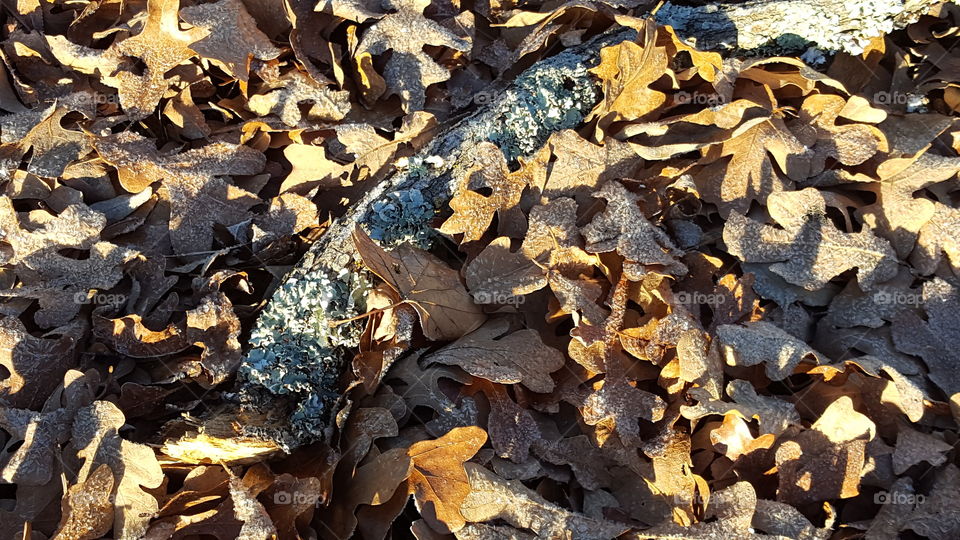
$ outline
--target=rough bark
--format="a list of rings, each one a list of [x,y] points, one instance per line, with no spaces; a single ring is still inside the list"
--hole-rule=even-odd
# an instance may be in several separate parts
[[[847,1],[825,0],[753,0],[742,3],[719,3],[693,7],[667,2],[656,13],[657,23],[673,26],[683,38],[693,38],[700,49],[737,49],[742,51],[775,49],[802,50],[811,42],[824,52],[844,51],[853,54],[861,53],[870,40],[915,21],[934,5],[943,4],[943,0],[853,0]]]

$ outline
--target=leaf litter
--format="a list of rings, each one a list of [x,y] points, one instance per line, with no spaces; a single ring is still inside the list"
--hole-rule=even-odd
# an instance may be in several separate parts
[[[0,283],[0,426],[6,451],[0,460],[0,530],[15,538],[389,538],[838,538],[960,538],[958,453],[960,302],[960,90],[956,48],[960,8],[940,4],[906,29],[875,40],[858,57],[841,52],[812,67],[795,57],[727,58],[682,41],[673,30],[642,19],[655,2],[511,2],[143,0],[5,3],[0,94]],[[283,454],[262,441],[242,440],[229,449],[237,458],[213,463],[206,455],[252,417],[224,418],[215,431],[203,431],[200,420],[223,413],[251,324],[287,271],[339,213],[451,123],[492,97],[516,69],[620,24],[638,30],[638,38],[604,49],[591,70],[601,96],[581,127],[555,132],[538,151],[510,163],[493,143],[472,148],[476,167],[455,173],[453,199],[432,219],[435,247],[381,248],[360,229],[352,236],[373,281],[359,351],[340,383],[345,405],[331,439]]]

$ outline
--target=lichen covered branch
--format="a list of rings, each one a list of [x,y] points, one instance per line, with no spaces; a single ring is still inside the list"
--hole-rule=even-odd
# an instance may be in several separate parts
[[[700,6],[688,6],[667,2],[655,13],[658,23],[672,26],[683,38],[694,38],[699,49],[715,49],[764,50],[775,47],[785,50],[802,50],[810,42],[822,51],[860,54],[871,40],[917,20],[919,16],[943,0],[863,0],[845,1],[823,0],[754,0],[742,3],[719,3]]]
[[[332,324],[362,314],[366,308],[364,300],[371,282],[361,266],[350,236],[358,225],[385,248],[408,242],[428,248],[434,233],[429,224],[439,209],[450,200],[456,179],[474,163],[471,149],[485,140],[496,144],[510,163],[539,149],[553,132],[578,126],[600,98],[597,82],[587,71],[598,62],[600,49],[635,36],[634,30],[623,30],[597,38],[531,66],[489,103],[436,137],[422,152],[406,161],[392,176],[374,186],[316,242],[275,293],[254,326],[250,339],[251,346],[239,369],[236,399],[241,409],[266,415],[268,425],[244,426],[245,434],[273,441],[286,450],[327,437],[340,397],[337,384],[363,328],[360,321]]]

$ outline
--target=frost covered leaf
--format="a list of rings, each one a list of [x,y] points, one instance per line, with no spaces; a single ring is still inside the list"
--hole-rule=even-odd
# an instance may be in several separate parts
[[[897,271],[897,257],[889,244],[866,228],[856,233],[846,233],[837,229],[826,215],[826,205],[823,195],[814,188],[806,188],[797,192],[780,192],[769,197],[769,212],[782,229],[759,223],[733,211],[723,229],[723,236],[728,252],[746,262],[771,263],[769,268],[791,283],[812,291],[823,288],[831,279],[852,268],[858,268],[858,282],[863,290],[872,290],[876,285],[893,277]]]
[[[472,241],[479,240],[489,226],[495,214],[499,216],[501,229],[505,224],[505,220],[513,209],[514,220],[516,211],[515,207],[519,202],[523,191],[527,186],[538,182],[537,178],[545,175],[545,155],[540,152],[532,161],[520,160],[520,169],[511,172],[499,147],[491,143],[483,142],[472,150],[475,154],[475,164],[464,176],[456,192],[449,203],[453,213],[441,226],[440,231],[447,234],[464,233],[464,241]],[[489,196],[478,193],[480,189],[489,190]]]
[[[793,505],[828,499],[853,497],[858,494],[865,457],[866,443],[876,436],[876,426],[869,418],[854,409],[852,400],[846,395],[831,403],[812,427],[783,443],[776,451],[776,461],[779,472],[778,500]]]
[[[733,403],[714,398],[705,389],[695,388],[688,390],[688,394],[700,402],[692,406],[682,405],[680,411],[683,417],[694,420],[710,415],[726,415],[735,413],[746,419],[758,419],[760,435],[767,434],[779,435],[792,425],[800,425],[801,419],[793,403],[771,396],[759,395],[749,382],[741,379],[734,379],[727,384],[726,391]]]
[[[380,2],[376,0],[319,0],[313,9],[316,11],[327,13],[350,20],[358,22],[363,22],[371,18],[380,18],[383,14],[379,12]]]
[[[385,0],[382,6],[395,11],[385,15],[364,33],[355,54],[369,53],[376,56],[392,50],[383,75],[387,83],[387,97],[394,95],[400,96],[405,112],[423,110],[426,90],[430,85],[448,80],[451,76],[448,70],[433,60],[423,49],[425,45],[444,47],[462,52],[470,51],[471,42],[461,38],[436,22],[425,17],[422,13],[429,3],[423,0]]]
[[[475,304],[459,279],[458,273],[432,254],[405,244],[388,253],[369,238],[362,230],[358,229],[353,236],[356,247],[367,267],[397,291],[405,301],[409,302],[419,313],[424,333],[430,340],[454,340],[480,327],[486,318]]]
[[[63,127],[62,121],[75,107],[70,107],[69,97],[65,105],[57,102],[44,109],[31,110],[4,116],[0,120],[0,140],[3,144],[2,154],[12,154],[18,159],[30,151],[30,157],[26,170],[38,176],[55,178],[62,175],[68,164],[79,157],[89,149],[89,140],[86,134]],[[78,97],[87,94],[73,94]]]
[[[649,221],[642,213],[637,203],[639,197],[628,191],[620,182],[612,181],[607,183],[593,196],[607,200],[606,210],[594,217],[591,223],[581,229],[587,243],[585,248],[587,252],[600,253],[615,251],[624,258],[624,273],[630,280],[639,281],[650,270],[658,270],[675,275],[681,276],[687,273],[687,267],[676,259],[682,254],[674,245],[667,234]]]
[[[184,32],[179,27],[178,11],[180,6],[180,0],[147,0],[147,18],[141,31],[136,35],[114,44],[115,50],[123,55],[140,59],[146,66],[142,75],[129,67],[118,72],[115,76],[118,82],[120,102],[127,114],[136,119],[143,118],[152,114],[163,95],[172,82],[166,79],[167,72],[196,54],[189,46],[204,34],[198,27]]]
[[[665,75],[668,68],[669,59],[667,49],[656,44],[656,27],[650,20],[644,27],[639,38],[643,44],[627,41],[601,50],[599,65],[589,70],[601,80],[603,99],[590,115],[598,118],[598,127],[605,132],[608,126],[614,122],[622,120],[635,121],[660,108],[666,102],[666,94],[649,86]]]
[[[841,97],[836,95],[814,94],[804,98],[797,124],[792,125],[793,131],[805,146],[813,149],[809,174],[816,175],[823,171],[827,159],[834,159],[846,166],[859,165],[872,157],[886,142],[886,138],[878,128],[864,124],[848,123],[852,119],[847,116],[870,116],[870,111],[878,112],[877,118],[882,120],[886,115],[880,111],[872,108],[859,97],[853,97],[850,101],[853,105],[848,108],[848,102]],[[837,125],[838,120],[845,122],[841,125]],[[861,108],[857,108],[857,103],[862,104]]]
[[[153,142],[131,131],[98,139],[95,146],[102,159],[117,168],[121,183],[131,192],[139,192],[155,182],[160,182],[159,194],[171,204],[170,235],[175,252],[180,254],[208,250],[213,242],[213,225],[231,226],[249,219],[249,208],[260,202],[259,198],[230,182],[225,175],[250,175],[260,173],[266,161],[263,154],[247,146],[218,142],[176,154],[160,153]]]
[[[517,480],[506,481],[479,465],[469,462],[465,467],[469,478],[470,492],[459,509],[468,522],[480,523],[497,520],[502,520],[517,528],[530,530],[539,538],[616,538],[629,527],[614,522],[597,520],[584,515],[566,510],[549,502]]]
[[[292,71],[275,81],[269,81],[269,87],[250,97],[246,105],[250,111],[262,116],[276,114],[287,126],[296,127],[301,125],[303,115],[300,108],[301,103],[309,104],[307,119],[316,122],[328,123],[343,119],[350,110],[349,92],[333,90],[326,86],[315,81],[307,75],[298,71]]]
[[[721,159],[728,157],[725,168],[714,165],[716,172],[703,181],[708,188],[704,193],[704,197],[717,205],[722,216],[728,216],[731,212],[746,213],[752,200],[764,203],[771,194],[783,191],[789,183],[782,175],[803,177],[805,148],[791,133],[779,118],[767,117],[750,120],[739,126],[728,140],[711,148],[702,164],[714,164]]]
[[[602,431],[601,440],[604,440],[615,431],[626,446],[639,444],[640,440],[638,419],[642,418],[650,422],[656,422],[663,418],[667,405],[658,395],[635,387],[624,376],[612,376],[608,374],[599,389],[589,395],[584,402],[582,411],[584,423],[598,427],[598,431]]]
[[[193,345],[202,348],[200,363],[205,369],[205,382],[216,385],[232,375],[240,361],[241,354],[239,341],[240,323],[235,314],[230,300],[222,292],[216,291],[202,298],[196,308],[188,310],[184,321],[171,324],[159,331],[154,331],[146,327],[141,316],[133,314],[114,319],[96,319],[94,331],[101,339],[108,340],[116,351],[133,358],[151,358],[178,353]]]
[[[928,367],[930,380],[944,391],[948,397],[960,391],[960,372],[956,369],[960,362],[960,350],[956,345],[960,339],[960,289],[937,277],[932,281],[924,283],[922,305],[927,317],[926,321],[913,311],[902,311],[893,322],[892,335],[897,349],[903,352],[920,356]]]
[[[500,237],[494,240],[469,264],[465,273],[468,287],[477,303],[494,304],[511,302],[519,296],[537,291],[548,284],[560,303],[562,313],[576,313],[592,324],[599,324],[606,316],[604,310],[596,304],[602,292],[599,286],[581,277],[600,263],[598,258],[585,252],[576,221],[577,204],[572,198],[560,197],[551,200],[546,204],[536,206],[530,210],[528,231],[519,252],[510,252],[510,238]]]
[[[782,380],[792,375],[798,364],[802,361],[811,359],[819,363],[820,354],[806,344],[773,324],[763,321],[748,322],[745,326],[725,325],[718,327],[717,334],[721,342],[728,347],[728,355],[733,354],[728,361],[731,365],[749,366],[764,364],[767,376],[772,380]]]
[[[123,440],[117,432],[125,423],[124,415],[112,402],[98,401],[78,411],[72,427],[72,439],[79,458],[83,459],[83,464],[77,476],[85,482],[98,466],[105,464],[114,472],[114,536],[120,539],[139,538],[145,533],[151,517],[159,509],[158,500],[142,488],[152,489],[161,486],[164,476],[151,447]]]
[[[205,32],[195,34],[196,41],[190,44],[190,48],[204,58],[210,59],[225,69],[225,71],[243,83],[247,82],[250,59],[270,60],[279,56],[280,52],[257,26],[254,18],[248,13],[241,0],[221,0],[217,2],[186,7],[179,12],[182,20]]]
[[[101,464],[84,481],[70,486],[62,502],[63,507],[61,522],[54,538],[61,540],[90,540],[99,538],[113,526],[113,512],[112,495],[114,483],[114,473],[107,464]]]
[[[893,467],[896,474],[901,475],[914,465],[925,462],[934,467],[938,467],[946,462],[947,458],[945,454],[953,449],[953,445],[947,443],[935,436],[915,430],[909,426],[903,425],[899,427],[893,459]]]
[[[539,187],[542,195],[553,199],[561,197],[573,197],[580,206],[591,205],[595,193],[602,185],[618,178],[631,177],[641,163],[636,154],[629,145],[612,138],[604,139],[602,145],[595,144],[583,138],[575,130],[569,129],[555,133],[549,138],[545,147],[555,159],[542,178],[530,182],[535,187]]]
[[[65,335],[57,339],[37,338],[28,333],[23,325],[17,318],[3,317],[0,321],[0,365],[7,369],[8,375],[0,384],[0,396],[9,407],[25,409],[38,409],[61,382],[68,369],[72,367],[75,343],[74,338]]]
[[[253,475],[248,472],[242,480],[231,474],[229,481],[229,491],[233,504],[233,516],[243,524],[237,536],[238,540],[256,540],[276,537],[277,531],[270,516],[261,503],[257,500],[256,495],[261,490],[247,485],[247,479]]]
[[[22,223],[9,198],[4,197],[0,199],[0,232],[13,251],[4,262],[12,266],[22,286],[12,292],[18,296],[39,299],[40,309],[35,316],[36,322],[45,328],[65,324],[75,317],[82,305],[77,300],[79,294],[85,299],[89,289],[108,290],[116,285],[122,277],[121,265],[134,257],[136,252],[99,239],[101,232],[106,225],[106,217],[82,204],[73,204],[32,231],[24,227],[28,221]],[[86,258],[67,257],[63,254],[71,249],[85,251]]]
[[[906,258],[914,248],[919,231],[930,222],[937,208],[934,201],[913,195],[918,191],[953,178],[960,169],[960,157],[937,155],[925,150],[916,157],[901,159],[891,159],[877,168],[880,179],[876,202],[859,209],[864,221],[890,242],[899,257]]]
[[[664,523],[645,530],[640,533],[640,537],[661,538],[708,539],[731,538],[752,538],[755,532],[751,530],[751,520],[757,505],[756,491],[750,483],[741,481],[711,495],[711,501],[716,500],[715,504],[708,505],[705,520],[686,527],[673,522]]]
[[[933,471],[931,475],[934,480],[933,484],[929,489],[929,496],[924,499],[923,504],[918,504],[904,521],[900,530],[911,530],[928,538],[953,538],[960,535],[960,515],[956,511],[956,503],[960,496],[960,469],[955,465],[951,463],[940,469]]]
[[[919,229],[916,246],[910,256],[910,261],[919,272],[924,275],[929,275],[934,273],[942,262],[953,271],[954,275],[960,277],[960,235],[956,234],[960,227],[960,210],[952,208],[940,203],[934,203],[934,211],[929,221]]]
[[[467,474],[464,470],[464,463],[474,456],[487,440],[487,433],[479,427],[456,427],[439,439],[418,442],[409,447],[408,454],[414,465],[409,479],[418,510],[431,527],[441,533],[456,531],[465,525],[464,518],[461,514],[460,508],[471,489]]]
[[[505,319],[497,319],[489,322],[425,358],[428,362],[459,366],[471,375],[502,384],[522,384],[534,392],[545,393],[552,391],[555,385],[549,374],[564,366],[563,354],[555,349],[544,344],[538,332],[528,329],[509,332],[509,322]]]

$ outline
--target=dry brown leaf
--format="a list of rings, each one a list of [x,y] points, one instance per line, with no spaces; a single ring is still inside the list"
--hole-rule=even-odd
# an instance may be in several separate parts
[[[366,266],[397,291],[403,299],[413,305],[420,316],[424,333],[430,340],[454,340],[480,327],[486,319],[479,307],[475,305],[459,279],[458,273],[432,254],[405,244],[389,252],[381,248],[361,230],[357,229],[353,236],[355,245]]]
[[[75,339],[67,335],[54,339],[37,338],[28,333],[22,323],[17,318],[5,317],[0,320],[0,363],[9,374],[0,384],[0,397],[9,407],[25,409],[38,409],[62,382],[67,370],[73,367]]]
[[[877,285],[892,278],[897,272],[897,255],[886,241],[876,236],[867,227],[855,233],[848,233],[838,230],[826,216],[826,204],[823,195],[813,187],[796,192],[782,192],[769,196],[769,212],[782,229],[759,223],[733,211],[724,227],[723,236],[728,252],[746,262],[772,263],[768,268],[789,282],[811,291],[823,288],[831,279],[852,268],[858,268],[858,282],[863,290],[872,290]]]
[[[425,357],[426,362],[459,366],[471,375],[502,384],[522,384],[534,392],[545,393],[552,391],[555,385],[549,374],[564,366],[563,353],[543,343],[538,332],[528,329],[510,332],[509,322],[505,319],[495,319],[443,348]]]
[[[741,379],[734,379],[727,384],[726,391],[734,403],[729,403],[713,397],[705,389],[695,388],[688,390],[688,394],[700,402],[693,406],[682,405],[680,411],[683,417],[693,420],[716,414],[726,416],[731,413],[735,413],[746,419],[758,419],[760,435],[768,434],[779,435],[792,425],[800,425],[801,420],[793,403],[775,397],[759,395],[749,382]]]
[[[261,173],[266,160],[263,154],[247,146],[224,143],[215,143],[176,154],[159,153],[152,141],[130,131],[97,139],[95,146],[101,158],[117,168],[121,183],[131,192],[139,192],[155,182],[160,182],[160,194],[171,204],[170,235],[175,252],[181,254],[209,250],[213,240],[213,225],[231,226],[249,219],[249,208],[261,201],[257,197],[227,180],[226,175],[247,175]]]
[[[268,81],[268,86],[249,98],[246,105],[250,111],[260,116],[275,115],[286,125],[295,128],[300,126],[303,121],[303,114],[300,109],[301,102],[310,105],[306,116],[311,122],[327,123],[339,121],[345,117],[350,110],[349,92],[332,90],[326,85],[319,83],[307,75],[298,71],[291,71],[279,78]]]
[[[102,537],[113,525],[113,512],[112,495],[114,483],[114,473],[107,464],[100,464],[84,481],[70,486],[62,502],[63,507],[61,522],[53,538],[60,540],[91,540]]]
[[[387,61],[383,76],[387,82],[387,96],[398,95],[406,112],[423,110],[426,90],[430,85],[448,80],[450,75],[448,70],[434,61],[422,48],[427,45],[447,48],[466,53],[471,47],[470,41],[460,37],[436,22],[423,16],[423,11],[430,3],[423,0],[388,0],[383,6],[397,11],[385,15],[364,33],[355,53],[379,55],[392,50],[392,57]]]
[[[773,117],[760,117],[745,122],[736,129],[728,140],[709,149],[706,158],[700,162],[705,165],[712,165],[713,173],[705,175],[697,181],[707,188],[703,191],[705,200],[716,204],[722,216],[727,217],[731,212],[746,213],[754,200],[764,204],[771,194],[783,191],[791,184],[784,174],[791,179],[805,178],[808,169],[806,149],[786,127],[781,119]],[[729,156],[725,167],[717,166],[717,161]]]
[[[772,380],[782,380],[792,375],[800,362],[811,359],[818,364],[821,355],[802,341],[773,324],[765,321],[748,322],[745,326],[725,325],[718,327],[717,332],[719,339],[726,348],[728,365],[749,366],[764,364],[766,375]]]
[[[913,311],[902,311],[893,322],[892,335],[897,350],[922,357],[929,370],[929,379],[944,391],[947,397],[960,391],[960,373],[956,368],[960,363],[960,350],[956,346],[960,337],[960,289],[937,277],[932,281],[924,283],[921,304],[927,316],[926,321]]]
[[[629,528],[615,522],[597,520],[564,509],[551,503],[516,480],[506,481],[479,465],[469,462],[465,467],[468,475],[470,492],[459,509],[468,522],[480,523],[497,520],[503,520],[515,527],[532,531],[537,538],[615,538]]]
[[[465,523],[460,508],[471,489],[467,474],[464,470],[464,463],[475,455],[487,440],[486,432],[482,428],[472,426],[455,428],[441,438],[434,440],[417,442],[409,448],[408,453],[413,464],[413,469],[410,475],[411,490],[421,514],[434,530],[443,533],[459,530]]]
[[[244,87],[248,77],[249,65],[252,59],[264,61],[276,58],[281,53],[258,28],[255,20],[248,12],[241,0],[220,0],[216,2],[186,7],[180,10],[180,16],[186,22],[203,31],[194,34],[196,40],[190,44],[190,48],[202,57],[213,61],[238,80]]]
[[[167,72],[196,54],[189,46],[203,35],[203,30],[196,28],[186,31],[180,30],[178,12],[181,0],[147,0],[147,17],[142,29],[137,35],[115,43],[113,47],[116,52],[125,56],[138,58],[147,66],[141,75],[130,66],[120,70],[115,76],[121,105],[126,113],[136,119],[143,118],[152,114],[172,81],[166,79]],[[111,82],[108,78],[105,83]]]

